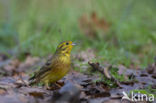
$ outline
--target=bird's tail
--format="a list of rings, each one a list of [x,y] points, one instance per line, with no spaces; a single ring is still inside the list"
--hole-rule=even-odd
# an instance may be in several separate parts
[[[27,85],[31,86],[37,83],[36,81],[29,81],[29,84]]]
[[[38,83],[36,79],[34,77],[30,77],[32,78],[29,78],[29,86],[31,86]]]

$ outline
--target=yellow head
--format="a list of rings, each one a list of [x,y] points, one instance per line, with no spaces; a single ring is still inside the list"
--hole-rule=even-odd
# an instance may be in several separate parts
[[[58,46],[56,50],[57,55],[58,54],[60,54],[67,55],[65,54],[69,55],[72,49],[72,48],[75,44],[71,41],[63,41],[65,42],[61,42]]]

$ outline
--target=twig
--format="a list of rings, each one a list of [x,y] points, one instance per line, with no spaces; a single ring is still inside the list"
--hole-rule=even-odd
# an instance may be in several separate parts
[[[120,87],[120,82],[117,80],[116,80],[114,76],[110,74],[111,73],[107,70],[109,70],[113,67],[110,65],[106,67],[100,66],[101,65],[97,62],[98,63],[94,63],[88,62],[89,65],[91,65],[91,67],[95,70],[99,71],[101,73],[107,78],[113,81]]]

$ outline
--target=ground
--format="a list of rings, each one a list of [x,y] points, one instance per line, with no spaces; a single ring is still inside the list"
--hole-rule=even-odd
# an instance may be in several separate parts
[[[129,100],[125,99],[122,99],[124,91],[127,95],[131,96],[130,92],[146,94],[148,96],[152,95],[155,96],[156,90],[155,92],[156,84],[156,62],[148,66],[145,70],[128,68],[122,65],[118,66],[105,64],[100,64],[97,62],[90,62],[84,67],[80,69],[86,69],[80,72],[72,70],[63,78],[58,82],[59,86],[52,84],[50,89],[47,90],[43,85],[37,84],[33,86],[28,85],[29,81],[28,80],[33,74],[33,72],[37,70],[36,68],[42,65],[44,61],[37,57],[33,57],[29,55],[26,57],[24,61],[20,61],[19,59],[15,58],[11,60],[7,58],[7,56],[1,54],[1,62],[0,66],[1,70],[0,89],[0,97],[2,103],[35,103],[33,102],[42,103],[64,102],[69,103],[83,103],[113,103],[111,102],[120,103],[121,100],[125,103]],[[145,101],[143,102],[136,102],[139,103],[149,103]],[[91,72],[85,72],[87,71],[93,71]],[[80,59],[84,62],[85,60]],[[74,63],[73,66],[74,68]],[[34,67],[35,64],[35,69]],[[78,65],[77,66],[78,69]]]

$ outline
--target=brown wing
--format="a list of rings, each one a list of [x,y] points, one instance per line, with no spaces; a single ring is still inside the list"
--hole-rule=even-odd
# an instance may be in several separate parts
[[[59,64],[57,63],[57,59],[52,59],[51,57],[48,61],[47,59],[47,62],[42,66],[38,72],[36,72],[34,76],[29,79],[29,80],[33,80],[42,78],[46,73],[47,72],[53,68],[54,66],[55,68],[55,65]]]

